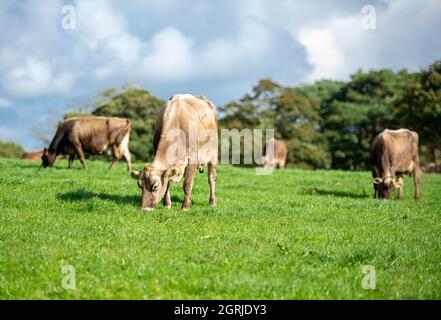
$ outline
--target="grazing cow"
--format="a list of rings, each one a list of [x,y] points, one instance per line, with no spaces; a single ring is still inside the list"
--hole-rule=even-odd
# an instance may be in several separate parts
[[[423,168],[422,171],[428,173],[441,173],[441,166],[437,166],[434,162],[431,163]]]
[[[287,153],[288,152],[287,147],[285,141],[281,140],[274,139],[270,139],[266,145],[266,155],[262,159],[262,165],[266,168],[284,168],[286,163]],[[274,151],[272,160],[269,154],[268,156],[268,151],[272,147]]]
[[[202,172],[206,163],[208,167],[208,180],[210,187],[210,197],[209,202],[213,207],[218,203],[215,195],[216,167],[218,160],[217,113],[214,104],[202,96],[194,96],[187,94],[172,96],[162,109],[156,123],[153,145],[155,154],[151,165],[145,165],[141,172],[133,171],[131,176],[137,180],[138,187],[142,190],[141,206],[142,210],[153,210],[165,195],[164,204],[166,208],[171,208],[170,186],[171,182],[179,182],[184,175],[184,200],[182,206],[183,211],[191,208],[191,196],[194,177],[197,169]]]
[[[112,162],[109,168],[110,169],[115,165],[116,161],[124,157],[127,163],[128,171],[131,171],[131,155],[128,146],[131,127],[131,120],[123,118],[116,118],[85,116],[87,117],[79,117],[66,120],[59,125],[56,133],[48,149],[45,148],[42,158],[44,167],[52,166],[59,154],[68,155],[68,167],[70,169],[76,155],[80,160],[84,169],[86,166],[84,152],[88,152],[92,154],[102,154],[110,147],[113,154]]]
[[[391,193],[398,187],[398,199],[402,199],[403,179],[402,177],[404,173],[411,175],[413,178],[415,186],[415,192],[414,197],[417,201],[419,197],[420,176],[421,172],[418,149],[419,137],[417,133],[407,129],[391,130],[387,129],[375,137],[372,144],[371,153],[371,165],[376,199],[384,198],[391,199]],[[394,180],[397,176],[397,181]]]
[[[44,151],[45,150],[36,150],[38,151],[33,151],[24,153],[21,157],[22,160],[26,160],[41,161]]]

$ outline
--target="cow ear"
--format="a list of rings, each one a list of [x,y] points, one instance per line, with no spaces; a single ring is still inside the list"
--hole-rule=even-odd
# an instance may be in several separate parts
[[[381,178],[377,177],[373,179],[373,183],[377,185],[381,184],[383,182]]]
[[[130,173],[131,177],[134,179],[138,180],[140,176],[140,172],[139,171],[135,171],[133,169]]]
[[[188,163],[188,158],[184,159],[186,160],[182,160],[178,162],[166,171],[167,178],[168,178],[174,182],[179,182],[180,180],[183,176],[185,172],[185,169]]]

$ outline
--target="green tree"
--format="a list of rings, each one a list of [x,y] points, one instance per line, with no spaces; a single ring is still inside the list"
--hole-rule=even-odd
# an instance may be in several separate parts
[[[322,126],[324,134],[327,140],[332,159],[332,168],[357,170],[369,168],[369,152],[371,143],[374,137],[385,128],[398,128],[402,126],[401,120],[394,117],[393,108],[396,100],[401,96],[405,84],[413,77],[405,71],[397,73],[387,69],[377,71],[372,71],[365,73],[360,71],[353,75],[350,81],[344,85],[327,101],[322,109]]]
[[[269,79],[263,79],[253,89],[251,94],[247,94],[238,102],[231,102],[220,108],[220,128],[235,128],[240,130],[245,128],[252,129],[258,128],[263,129],[274,129],[276,138],[286,140],[288,147],[288,162],[295,167],[312,168],[329,167],[329,157],[324,146],[325,142],[319,131],[319,104],[306,96],[298,94],[296,89],[283,86]]]
[[[284,88],[278,97],[274,100],[275,106],[275,122],[276,136],[286,141],[289,149],[288,157],[288,161],[298,167],[307,168],[324,168],[329,167],[330,161],[329,157],[324,147],[325,141],[319,131],[319,104],[315,101],[297,93],[297,89],[291,88]]]
[[[25,152],[25,151],[19,144],[12,142],[8,142],[0,140],[0,157],[3,158],[20,158]]]
[[[408,127],[418,132],[420,136],[420,144],[425,150],[430,161],[436,163],[437,159],[437,151],[440,147],[441,133],[441,60],[438,60],[427,68],[421,71],[414,80],[414,81],[407,85],[401,99],[397,103],[397,110],[396,115],[401,118]]]

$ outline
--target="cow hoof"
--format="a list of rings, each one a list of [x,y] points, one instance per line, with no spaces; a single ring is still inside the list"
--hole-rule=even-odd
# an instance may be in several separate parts
[[[186,211],[185,212],[190,210],[190,207],[182,207],[182,211]]]
[[[145,207],[147,208],[142,208],[142,210],[147,211],[152,211],[155,209],[153,208]]]
[[[209,204],[214,207],[217,206],[217,198],[212,198],[211,200],[210,198]]]
[[[166,204],[168,205],[165,205],[166,210],[167,209],[171,209],[172,205],[170,204]]]

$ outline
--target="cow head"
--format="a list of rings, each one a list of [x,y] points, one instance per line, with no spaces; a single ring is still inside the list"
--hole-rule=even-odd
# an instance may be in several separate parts
[[[389,200],[391,197],[392,193],[395,189],[396,184],[393,178],[394,177],[389,176],[385,178],[381,178],[377,177],[373,179],[373,181],[375,192],[375,198],[378,199],[382,199],[384,198]]]
[[[268,156],[263,156],[261,159],[261,163],[263,167],[264,168],[268,169],[269,168],[273,168],[274,166],[274,159],[272,159],[267,155]]]
[[[42,164],[45,168],[54,164],[56,157],[57,156],[55,152],[51,151],[48,151],[47,148],[44,148],[43,154],[41,158],[42,160]]]
[[[131,171],[132,178],[136,179],[138,187],[140,188],[142,193],[141,202],[141,209],[150,211],[154,210],[156,206],[162,199],[166,193],[169,182],[179,182],[185,173],[185,169],[188,163],[188,159],[180,161],[167,169],[158,169],[151,165],[145,165],[142,171]]]

